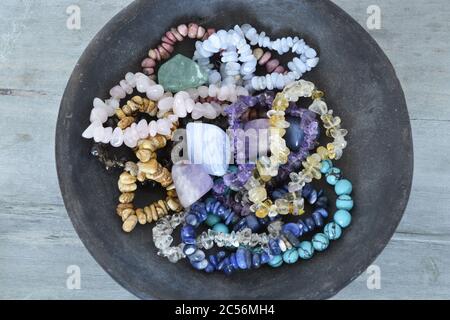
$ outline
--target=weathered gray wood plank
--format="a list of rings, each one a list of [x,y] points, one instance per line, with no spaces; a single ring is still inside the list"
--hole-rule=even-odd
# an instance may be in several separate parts
[[[0,10],[0,121],[4,133],[0,139],[0,220],[0,298],[68,299],[75,298],[134,298],[117,284],[98,266],[78,239],[63,207],[57,183],[53,152],[54,133],[59,101],[70,73],[83,50],[95,33],[117,12],[131,1],[127,0],[98,1],[80,0],[76,2],[82,9],[82,30],[70,31],[65,26],[67,16],[64,11],[73,1],[39,0],[3,0]],[[450,112],[447,106],[450,101],[450,62],[448,34],[450,27],[450,9],[444,0],[403,0],[399,1],[379,0],[334,0],[365,27],[367,5],[378,4],[382,11],[382,30],[369,31],[389,56],[396,69],[405,91],[411,116],[415,149],[415,174],[411,199],[404,218],[392,241],[376,262],[382,270],[382,290],[367,290],[366,275],[362,275],[339,294],[336,298],[448,298],[450,294],[450,274],[448,268],[450,256],[450,219],[444,210],[450,206],[450,172],[447,168],[450,156],[444,143],[450,136]],[[66,267],[72,264],[80,265],[82,275],[82,290],[68,290],[66,286]]]

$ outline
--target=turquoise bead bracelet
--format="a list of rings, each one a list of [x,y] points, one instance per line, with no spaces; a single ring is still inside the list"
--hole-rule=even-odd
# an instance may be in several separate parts
[[[351,223],[352,219],[350,212],[353,208],[354,202],[351,196],[353,189],[352,183],[348,180],[342,178],[342,174],[340,169],[333,166],[331,160],[325,160],[321,162],[321,172],[325,174],[327,183],[334,186],[334,190],[337,196],[336,203],[337,211],[334,213],[333,220],[325,225],[322,232],[318,232],[312,237],[311,241],[303,241],[299,243],[297,247],[287,250],[281,254],[273,256],[267,264],[274,268],[279,267],[284,263],[289,264],[296,263],[299,259],[306,260],[311,259],[315,252],[321,252],[327,249],[331,241],[335,241],[341,237],[344,229],[348,227]]]

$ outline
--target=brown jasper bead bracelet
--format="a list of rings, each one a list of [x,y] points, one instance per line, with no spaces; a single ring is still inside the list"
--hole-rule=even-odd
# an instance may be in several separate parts
[[[123,130],[130,126],[135,122],[135,116],[138,112],[142,113],[146,113],[153,117],[156,116],[158,110],[155,101],[150,100],[150,99],[139,96],[134,96],[122,107],[117,109],[115,114],[119,120],[118,127]]]
[[[172,212],[179,212],[183,209],[178,199],[175,189],[170,171],[159,163],[156,159],[156,151],[166,146],[168,138],[158,135],[147,139],[140,140],[137,147],[134,151],[139,160],[137,164],[133,162],[126,162],[124,172],[119,176],[118,187],[120,192],[119,201],[117,208],[117,214],[121,217],[123,222],[122,229],[126,232],[130,232],[136,227],[137,223],[144,225],[156,221]],[[158,183],[166,189],[167,195],[166,200],[158,200],[143,208],[135,208],[133,202],[137,188],[137,181],[142,182],[148,180],[152,180]]]

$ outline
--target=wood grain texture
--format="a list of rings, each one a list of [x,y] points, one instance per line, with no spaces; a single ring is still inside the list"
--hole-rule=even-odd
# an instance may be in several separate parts
[[[75,2],[81,8],[82,20],[81,30],[67,30],[65,9],[74,2],[66,0],[3,0],[0,12],[0,123],[3,133],[0,139],[0,243],[0,299],[131,299],[135,298],[113,281],[96,263],[79,240],[64,209],[57,182],[54,160],[54,135],[59,103],[68,78],[79,56],[97,31],[116,13],[132,1],[128,0],[79,0]],[[450,161],[450,156],[445,144],[450,137],[450,112],[447,106],[450,102],[450,44],[447,37],[450,27],[450,8],[445,0],[359,0],[333,0],[365,27],[368,5],[379,5],[382,13],[382,29],[370,32],[390,58],[402,83],[406,96],[412,124],[415,156],[415,169],[413,187],[409,204],[401,224],[389,245],[375,262],[381,269],[381,290],[369,290],[366,285],[367,275],[362,275],[335,297],[341,299],[450,298],[450,233],[450,218],[445,211],[450,205],[450,171],[445,169]],[[66,285],[68,265],[80,265],[82,275],[81,290],[67,290]]]

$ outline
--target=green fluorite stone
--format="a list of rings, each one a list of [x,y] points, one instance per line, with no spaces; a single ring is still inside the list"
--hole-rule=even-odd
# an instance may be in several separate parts
[[[196,88],[206,83],[208,79],[207,73],[201,69],[199,65],[192,60],[180,54],[178,54],[165,63],[159,68],[158,75],[158,83],[163,86],[165,90],[173,93],[185,90],[191,88]]]

